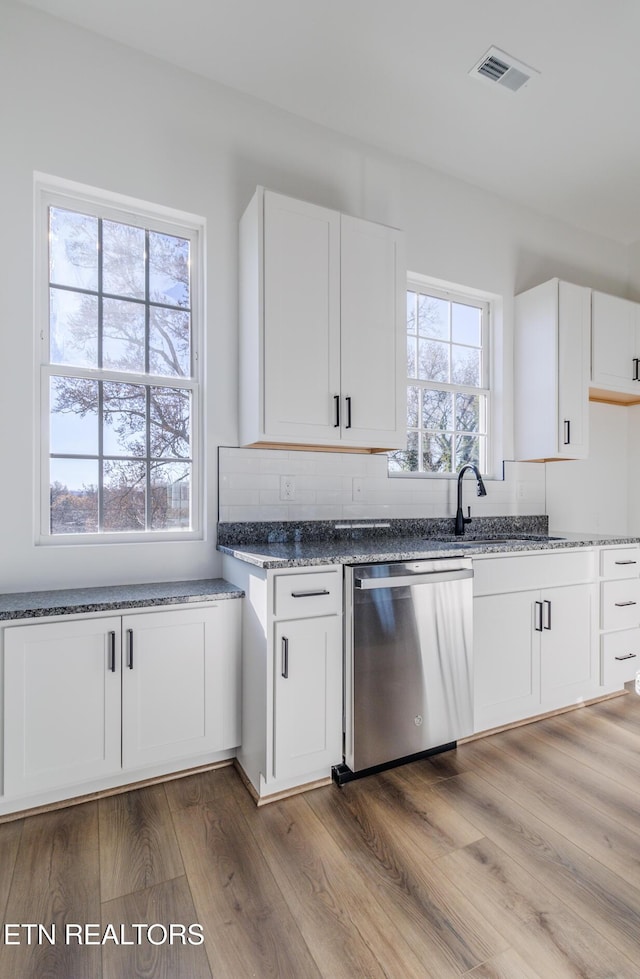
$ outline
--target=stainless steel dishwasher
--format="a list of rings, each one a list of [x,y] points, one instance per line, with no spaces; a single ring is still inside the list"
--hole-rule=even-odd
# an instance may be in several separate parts
[[[472,646],[472,618],[473,578],[472,561],[461,557],[346,567],[345,741],[344,752],[345,764],[333,773],[338,782],[346,781],[355,774],[383,768],[420,754],[453,747],[457,739],[473,733]]]

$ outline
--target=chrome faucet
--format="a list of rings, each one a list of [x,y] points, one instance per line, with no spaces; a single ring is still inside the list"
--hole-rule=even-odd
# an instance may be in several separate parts
[[[455,522],[455,535],[458,536],[464,535],[466,524],[471,522],[471,508],[468,506],[468,517],[463,516],[462,503],[462,481],[464,474],[468,469],[474,472],[477,482],[477,494],[479,497],[486,496],[486,489],[479,471],[475,465],[471,464],[465,464],[459,471],[457,485],[457,508]]]

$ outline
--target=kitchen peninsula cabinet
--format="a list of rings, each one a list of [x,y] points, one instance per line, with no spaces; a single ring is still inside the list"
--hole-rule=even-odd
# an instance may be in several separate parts
[[[597,400],[625,403],[640,403],[640,304],[623,298],[593,291],[592,298],[592,353],[591,396]]]
[[[516,459],[530,461],[565,459],[583,459],[588,456],[590,344],[590,289],[553,279],[516,296],[515,300],[514,377],[515,445]]]
[[[402,447],[406,440],[405,329],[403,317],[406,286],[402,232],[259,188],[240,221],[240,440],[242,445],[281,444],[377,449]]]
[[[4,800],[20,800],[22,808],[200,764],[225,752],[232,756],[240,737],[240,601],[220,601],[204,607],[131,612],[123,615],[68,617],[4,627]]]
[[[594,551],[585,550],[543,555],[515,555],[474,561],[474,711],[476,732],[487,730],[602,695],[597,644],[597,588],[595,582]]]
[[[242,739],[237,754],[238,764],[252,794],[259,804],[300,788],[329,782],[332,766],[342,763],[342,566],[315,566],[277,570],[263,570],[226,555],[223,566],[224,577],[243,589],[246,595],[243,608],[242,717]]]

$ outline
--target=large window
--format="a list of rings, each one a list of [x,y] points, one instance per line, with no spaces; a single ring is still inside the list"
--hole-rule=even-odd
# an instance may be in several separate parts
[[[198,533],[200,522],[198,485],[200,394],[198,373],[200,229],[170,222],[163,217],[45,190],[40,194],[40,227],[46,243],[40,260],[41,318],[42,485],[41,528],[43,538],[58,539],[144,535],[143,539]]]
[[[457,472],[465,463],[475,463],[483,473],[487,471],[489,402],[488,303],[466,295],[434,289],[409,279],[407,294],[407,448],[389,454],[389,472],[396,473],[448,474]]]

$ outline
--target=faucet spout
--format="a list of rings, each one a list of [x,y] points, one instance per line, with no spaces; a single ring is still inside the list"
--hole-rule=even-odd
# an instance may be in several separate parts
[[[485,486],[478,468],[472,464],[466,464],[458,471],[457,492],[457,507],[454,532],[456,536],[460,536],[464,535],[465,529],[465,525],[471,522],[471,507],[468,508],[468,517],[464,516],[462,508],[462,482],[464,474],[469,470],[473,472],[477,481],[477,495],[480,497],[487,495]]]

